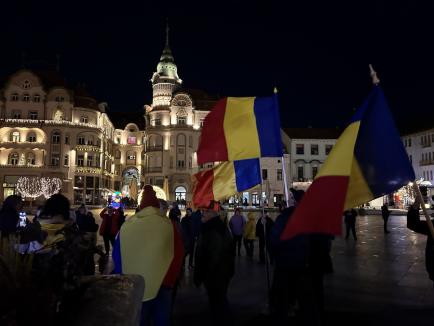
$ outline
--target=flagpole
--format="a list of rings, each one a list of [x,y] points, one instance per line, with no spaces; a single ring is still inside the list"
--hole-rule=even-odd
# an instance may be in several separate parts
[[[417,201],[419,202],[425,216],[427,225],[430,231],[432,237],[434,240],[434,227],[428,212],[425,206],[423,198],[419,187],[417,184],[416,179],[413,183],[413,187],[416,194]],[[371,78],[374,85],[379,85],[380,81],[375,70],[373,68],[372,64],[369,64]]]
[[[284,154],[283,153],[281,158],[282,166],[282,173],[285,197],[286,201],[286,206],[288,205],[289,199],[289,195],[287,179],[285,164]],[[277,103],[277,94],[278,92],[277,87],[274,87],[275,100]]]

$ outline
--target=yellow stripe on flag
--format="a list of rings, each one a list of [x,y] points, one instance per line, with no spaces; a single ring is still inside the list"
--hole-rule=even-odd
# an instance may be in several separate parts
[[[240,98],[228,97],[224,119],[224,130],[228,153],[228,160],[231,161],[259,157],[261,156],[259,139],[254,111],[254,97],[248,97]]]
[[[147,301],[156,297],[163,280],[168,270],[174,256],[174,238],[172,225],[168,218],[160,215],[160,209],[152,207],[147,207],[137,213],[124,223],[120,232],[122,267],[123,274],[137,274],[143,276],[145,281],[145,288],[143,301]]]
[[[354,156],[354,149],[357,138],[359,128],[360,124],[360,121],[356,121],[351,124],[346,128],[341,136],[337,141],[335,145],[323,165],[320,169],[316,177],[317,178],[324,176],[350,176],[352,167],[352,163]]]
[[[235,171],[233,162],[225,162],[220,164],[214,169],[214,173],[213,190],[215,200],[223,200],[237,193]]]
[[[345,210],[349,209],[361,204],[369,201],[375,198],[374,197],[362,173],[359,165],[356,158],[354,156],[352,167],[346,198],[345,205],[344,204]]]

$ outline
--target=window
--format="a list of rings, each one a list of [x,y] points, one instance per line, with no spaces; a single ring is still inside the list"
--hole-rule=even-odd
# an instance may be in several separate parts
[[[303,155],[304,153],[304,144],[296,144],[296,154]]]
[[[311,144],[311,155],[318,155],[319,153],[319,149],[317,144]]]
[[[180,168],[184,168],[185,166],[185,161],[183,160],[178,160],[177,163],[177,167]]]
[[[121,152],[118,150],[116,150],[115,155],[115,159],[120,159],[121,157]]]
[[[116,143],[119,144],[121,143],[121,138],[119,137],[116,138]]]
[[[279,181],[283,179],[282,176],[282,169],[277,169],[277,180]]]
[[[88,155],[87,160],[87,166],[89,167],[93,166],[93,157],[92,155]]]
[[[14,165],[18,165],[19,160],[19,156],[18,153],[14,152],[10,154],[9,159],[9,164]]]
[[[27,153],[26,162],[27,165],[35,165],[35,156],[34,154],[30,152],[31,153]]]
[[[186,125],[186,117],[179,117],[178,115],[177,120],[177,124],[180,125]]]
[[[94,137],[90,136],[87,141],[87,145],[93,145],[93,138]]]
[[[15,119],[21,119],[21,111],[18,111],[16,110],[12,112],[12,117]]]
[[[204,120],[205,120],[203,117],[201,120],[200,118],[200,123],[199,124],[200,128],[202,128],[204,124]]]
[[[303,180],[304,178],[304,167],[302,166],[298,166],[297,171],[297,175],[299,180]]]
[[[267,180],[268,174],[268,170],[266,169],[262,169],[262,178],[263,180]]]
[[[29,102],[30,100],[30,95],[26,93],[24,94],[23,95],[23,101],[25,102]]]
[[[83,123],[88,123],[88,117],[86,116],[81,116],[80,118],[80,122]]]
[[[127,144],[136,144],[136,137],[134,136],[128,136],[127,140]]]
[[[36,94],[33,96],[33,102],[39,103],[41,98],[40,99],[40,95]]]
[[[30,82],[28,80],[24,80],[23,84],[20,86],[24,89],[29,89],[31,86]]]
[[[67,155],[64,155],[64,166],[69,166],[69,155],[65,154]]]
[[[77,155],[77,166],[84,166],[84,155]]]
[[[54,166],[59,166],[60,162],[60,159],[59,154],[52,154],[51,157],[51,165]]]
[[[11,101],[18,101],[19,99],[19,95],[17,93],[13,93],[11,96]]]
[[[65,136],[65,144],[69,144],[69,136]]]
[[[325,154],[328,155],[329,155],[333,147],[333,145],[325,145]]]
[[[312,168],[312,178],[313,180],[316,176],[318,172],[318,167],[314,166]]]
[[[20,142],[20,133],[18,131],[14,131],[13,133],[12,131],[11,140],[11,141],[16,142]]]
[[[27,141],[30,142],[36,142],[36,134],[33,132],[32,132],[28,134],[27,137]]]
[[[161,126],[161,118],[156,118],[151,121],[151,125],[156,126]]]
[[[56,131],[54,133],[53,131],[52,138],[52,143],[55,144],[60,144],[60,132]]]
[[[55,99],[56,102],[64,102],[64,97],[62,96],[57,96]]]
[[[29,114],[29,119],[33,120],[37,120],[38,118],[38,112],[36,111],[30,111]]]
[[[81,145],[85,145],[85,137],[81,136],[79,136],[78,139],[78,144]]]
[[[408,147],[411,147],[412,143],[412,139],[410,137],[408,140]]]

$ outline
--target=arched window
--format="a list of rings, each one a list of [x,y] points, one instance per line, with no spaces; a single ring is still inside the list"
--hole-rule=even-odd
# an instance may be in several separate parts
[[[30,142],[36,142],[36,133],[34,132],[29,132],[27,135],[27,141]]]
[[[175,190],[175,200],[178,202],[182,200],[186,201],[186,188],[182,186],[177,186]]]
[[[40,102],[41,97],[40,96],[39,94],[35,94],[33,97],[33,102],[38,102],[36,103]]]
[[[30,84],[29,80],[24,80],[23,84],[21,85],[23,89],[29,89],[31,86],[31,82]]]
[[[10,135],[10,141],[15,142],[20,142],[20,135],[19,131],[13,131]]]
[[[30,152],[28,152],[26,156],[26,164],[29,165],[35,165],[35,157],[34,153]]]
[[[18,93],[14,93],[12,94],[11,95],[11,101],[18,101],[19,100],[19,96]]]
[[[61,136],[59,131],[54,131],[52,134],[51,141],[52,139],[52,144],[60,144],[60,140]]]
[[[18,153],[14,152],[13,152],[9,155],[8,162],[9,164],[14,165],[18,165],[19,160],[19,156]]]
[[[29,102],[30,100],[30,95],[28,93],[24,93],[23,96],[23,101],[25,102]]]

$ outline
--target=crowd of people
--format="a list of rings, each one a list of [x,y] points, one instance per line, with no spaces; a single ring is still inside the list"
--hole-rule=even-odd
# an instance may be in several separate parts
[[[127,220],[123,210],[106,207],[100,212],[101,226],[97,224],[91,211],[82,204],[75,212],[70,209],[69,201],[62,194],[53,195],[43,206],[39,207],[33,219],[22,218],[23,202],[21,197],[14,195],[5,200],[0,211],[0,229],[2,239],[20,232],[20,253],[33,253],[37,255],[49,255],[52,247],[63,235],[58,231],[68,225],[74,225],[95,247],[98,231],[104,242],[102,255],[107,258],[112,251],[115,268],[113,273],[126,271],[122,264],[129,260],[142,262],[145,267],[134,272],[143,275],[146,284],[157,284],[156,289],[145,289],[142,307],[141,325],[170,325],[178,286],[186,268],[192,271],[196,287],[204,286],[208,295],[210,309],[216,324],[233,324],[234,320],[227,296],[227,292],[234,274],[236,257],[244,252],[247,259],[254,260],[254,250],[256,239],[259,243],[257,262],[273,266],[272,284],[269,290],[269,308],[275,325],[287,324],[290,316],[297,314],[304,325],[321,325],[324,318],[324,275],[334,272],[330,254],[333,237],[328,235],[314,234],[297,236],[289,240],[282,241],[280,237],[296,206],[304,196],[302,191],[293,191],[293,206],[280,205],[278,218],[272,219],[265,210],[256,221],[253,211],[244,216],[242,208],[236,208],[232,217],[228,218],[228,213],[218,202],[212,201],[194,211],[187,207],[184,217],[175,201],[170,209],[167,202],[157,198],[151,186],[145,186],[142,200],[135,214]],[[408,228],[428,236],[426,251],[426,264],[430,279],[434,281],[434,243],[426,223],[419,218],[419,203],[417,202],[408,210]],[[144,250],[121,250],[120,239],[123,232],[133,228],[140,231],[139,225],[152,236],[142,239],[142,246],[152,246],[152,252]],[[159,247],[155,245],[157,232],[162,229],[167,230],[172,236],[174,246],[165,262],[166,270],[155,272],[152,266],[161,260],[159,249],[167,251],[167,243]],[[352,209],[343,212],[347,239],[351,233],[357,239],[355,228],[357,212]],[[94,251],[90,251],[83,258],[83,275],[95,275]],[[384,232],[388,234],[387,223],[390,213],[386,206],[381,208],[384,221]]]

